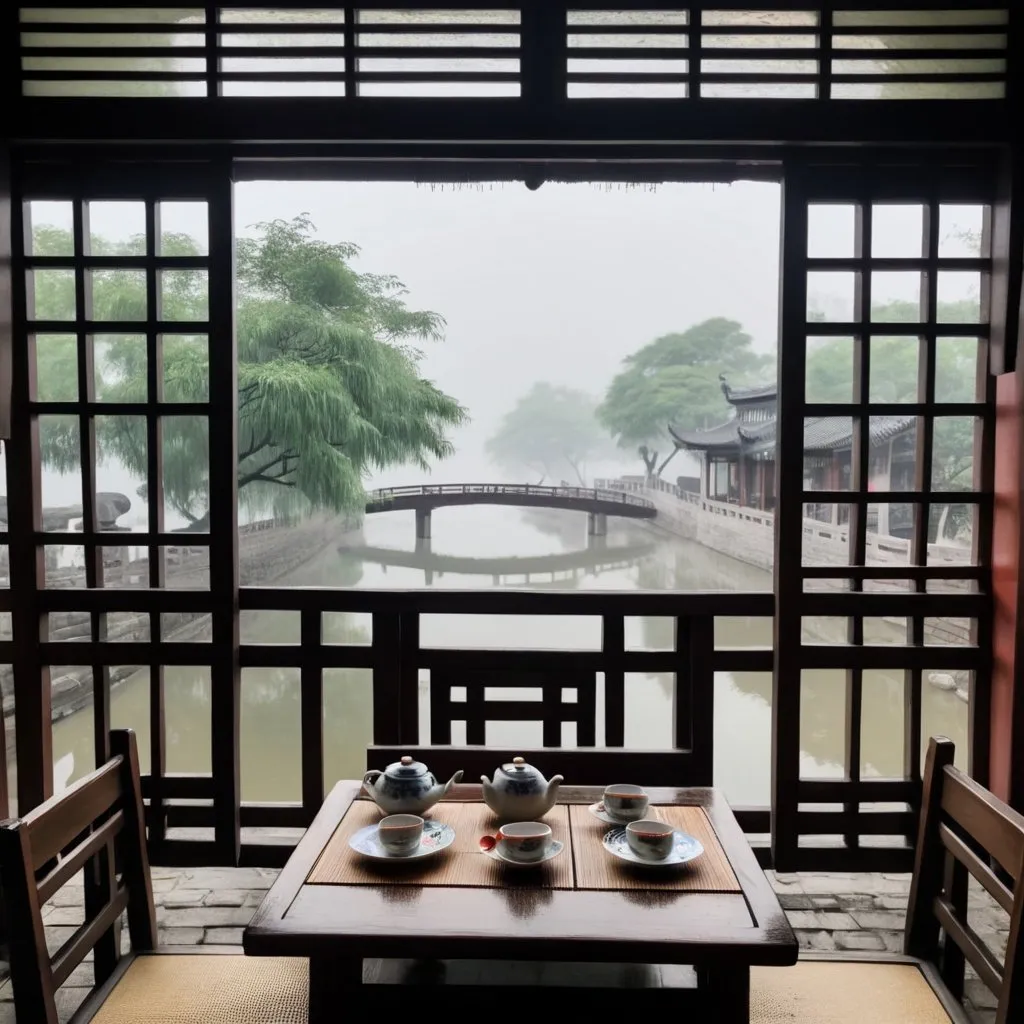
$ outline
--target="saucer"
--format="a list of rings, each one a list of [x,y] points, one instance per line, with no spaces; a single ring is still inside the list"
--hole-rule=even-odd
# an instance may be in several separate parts
[[[530,868],[537,867],[551,860],[562,852],[565,844],[560,841],[553,839],[550,846],[543,858],[535,861],[526,862],[513,860],[501,854],[496,847],[488,851],[480,851],[486,856],[506,866],[514,868]]]
[[[703,854],[704,849],[699,840],[678,830],[674,831],[674,843],[672,851],[665,858],[658,860],[647,860],[636,855],[628,844],[625,827],[619,826],[608,831],[602,838],[603,847],[612,855],[628,863],[638,866],[656,868],[676,867],[686,864]]]
[[[604,808],[603,802],[599,801],[591,805],[587,808],[591,814],[599,820],[607,824],[619,826],[624,828],[628,821],[617,819],[610,815]]]
[[[395,853],[386,850],[380,842],[377,824],[368,825],[358,830],[349,840],[350,847],[358,853],[372,859],[392,861],[412,861],[435,855],[450,846],[455,841],[455,831],[451,826],[428,818],[423,824],[423,836],[419,847],[407,854]]]

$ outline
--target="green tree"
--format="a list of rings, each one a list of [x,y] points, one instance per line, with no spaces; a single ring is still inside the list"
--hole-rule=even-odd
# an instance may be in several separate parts
[[[425,468],[453,451],[446,431],[466,419],[461,405],[420,374],[418,344],[442,338],[444,320],[439,314],[407,308],[403,284],[392,276],[358,273],[351,264],[360,252],[356,246],[318,241],[308,216],[257,224],[258,237],[240,239],[237,246],[238,438],[238,490],[250,508],[346,510],[361,507],[364,476],[372,470],[410,462]],[[164,488],[167,503],[198,529],[208,516],[207,420],[201,417],[165,417],[163,430]],[[138,401],[146,396],[146,354],[144,340],[132,335],[105,335],[96,337],[97,398],[110,401]],[[208,396],[208,362],[205,336],[164,335],[162,376],[165,402],[204,401]],[[145,277],[136,271],[106,270],[94,273],[88,290],[94,320],[127,321],[146,319]],[[98,444],[104,458],[118,461],[137,476],[146,477],[146,427],[141,417],[109,416],[99,421]],[[184,270],[162,274],[160,301],[163,319],[186,323],[206,318],[207,284],[204,271]],[[57,335],[39,349],[41,391],[64,392],[75,378],[74,338]],[[38,319],[69,319],[74,310],[74,280],[61,273],[38,276],[33,294]],[[64,472],[78,466],[77,424],[73,418],[53,417],[41,440],[46,464]],[[49,227],[34,232],[36,253],[68,252],[67,233]],[[161,252],[195,253],[195,244],[185,236],[166,236]],[[98,243],[109,254],[139,245],[131,239],[120,247]]]
[[[771,357],[753,352],[751,338],[736,321],[719,317],[700,322],[683,332],[663,335],[626,358],[622,371],[611,381],[597,415],[622,449],[637,449],[648,476],[659,476],[678,450],[668,432],[669,423],[682,430],[705,427],[726,418],[727,411],[718,376],[723,373],[736,383],[769,372]],[[671,446],[667,456],[658,461],[666,446]]]
[[[499,427],[486,444],[487,455],[498,465],[514,471],[525,469],[540,474],[540,483],[549,477],[559,477],[566,466],[572,470],[581,486],[586,486],[585,465],[587,460],[609,452],[612,446],[596,417],[597,400],[584,392],[539,381],[532,387],[503,418]]]

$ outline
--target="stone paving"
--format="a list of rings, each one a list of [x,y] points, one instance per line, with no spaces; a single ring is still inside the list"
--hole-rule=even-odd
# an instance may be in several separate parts
[[[768,872],[798,938],[802,952],[829,951],[883,952],[900,950],[910,875],[779,873]],[[195,869],[154,868],[152,872],[160,943],[167,946],[240,945],[243,930],[277,874],[274,870],[213,868]],[[969,925],[1001,958],[1005,951],[1009,925],[1008,916],[977,886],[969,896]],[[68,885],[44,909],[48,945],[52,954],[82,921],[82,888]],[[974,1024],[992,1024],[995,1016],[995,999],[969,969],[965,1003]],[[84,964],[73,973],[61,993],[61,1020],[66,1020],[81,1001],[92,982],[90,965]],[[0,1024],[12,1024],[14,1020],[10,982],[0,983]],[[6,976],[6,965],[0,963],[0,972]]]

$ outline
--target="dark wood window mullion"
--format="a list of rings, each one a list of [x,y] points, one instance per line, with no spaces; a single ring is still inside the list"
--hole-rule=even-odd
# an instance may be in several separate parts
[[[358,12],[355,7],[344,7],[344,26],[343,30],[345,57],[344,70],[344,90],[346,99],[355,99],[358,94],[358,73],[359,63],[357,55],[357,28]]]
[[[833,30],[833,14],[830,6],[824,6],[819,14],[819,25],[818,48],[819,71],[818,99],[827,101],[831,100],[832,86]]]
[[[240,704],[241,700],[237,504],[237,345],[234,328],[234,252],[233,187],[230,162],[216,159],[208,167],[209,267],[209,391],[214,400],[208,424],[208,450],[211,620],[212,634],[211,697],[212,759],[214,795],[215,841],[218,862],[237,864],[240,851]]]
[[[602,651],[605,665],[604,680],[604,745],[608,747],[624,747],[624,727],[625,709],[623,661],[624,657],[624,618],[620,615],[605,615],[602,619]]]
[[[932,468],[934,437],[934,414],[937,349],[937,272],[939,249],[939,201],[933,193],[925,206],[922,243],[922,253],[928,262],[922,276],[919,302],[923,329],[919,342],[917,399],[930,410],[926,415],[918,417],[915,450],[915,489],[920,495],[920,501],[915,507],[914,529],[910,549],[910,563],[917,568],[928,565],[929,526],[931,515]],[[923,673],[919,667],[906,671],[904,718],[904,772],[906,779],[917,780],[921,779],[921,746]],[[916,615],[908,618],[907,643],[916,648],[924,647],[924,616]],[[922,575],[914,579],[917,593],[927,593],[927,581]]]
[[[150,540],[148,547],[149,587],[159,590],[165,587],[164,562],[161,549],[154,539],[164,530],[162,422],[157,407],[163,399],[162,342],[158,326],[160,311],[160,291],[156,263],[161,237],[160,209],[156,201],[150,197],[145,204],[147,260],[145,273],[147,302],[146,359],[146,401],[147,463],[146,491]],[[156,610],[150,613],[150,639],[152,656],[149,665],[149,711],[151,763],[149,833],[149,842],[154,861],[159,858],[161,845],[166,841],[166,822],[163,781],[166,774],[165,670],[160,653],[163,637],[161,612]]]
[[[777,490],[773,579],[776,605],[773,634],[772,761],[772,855],[777,870],[793,871],[798,855],[798,822],[802,656],[801,645],[801,615],[804,604],[802,563],[803,515],[804,382],[806,373],[807,298],[806,270],[808,219],[806,169],[796,160],[786,163],[782,197],[777,423],[776,442]]]
[[[855,566],[866,566],[867,499],[870,470],[870,413],[871,313],[872,304],[871,261],[873,222],[870,196],[864,195],[856,209],[855,256],[858,262],[855,290],[855,316],[861,328],[854,341],[854,398],[859,414],[851,420],[851,489],[855,494],[849,527],[849,563]],[[854,783],[860,782],[861,766],[863,702],[863,668],[854,665],[846,672],[846,691],[844,756],[847,778]],[[863,615],[857,614],[848,618],[847,635],[850,646],[859,647],[864,644]],[[843,804],[849,820],[855,821],[860,807],[856,800]],[[843,836],[848,848],[859,847],[859,835],[855,828]],[[857,577],[849,581],[850,590],[860,593],[864,588],[863,578]]]
[[[993,656],[992,617],[979,616],[973,620],[970,639],[979,649],[982,656],[978,670],[972,674],[968,710],[969,757],[968,772],[983,785],[988,785],[991,724],[991,665]],[[992,350],[987,336],[979,339],[976,369],[975,398],[985,405],[974,431],[973,486],[979,493],[990,496],[994,493],[995,378],[989,371]],[[981,253],[990,261],[982,279],[980,320],[991,327],[993,311],[993,292],[998,284],[1000,292],[1012,294],[1011,281],[996,281],[997,275],[1013,275],[1013,284],[1017,283],[1020,264],[1017,260],[999,260],[998,272],[993,264],[997,205],[986,208],[982,226]],[[972,562],[977,568],[982,592],[991,593],[993,515],[979,503],[972,518]],[[1005,320],[1006,314],[1004,309],[998,314]]]
[[[703,43],[702,39],[703,29],[701,8],[697,6],[692,6],[689,11],[688,49],[686,53],[688,60],[688,98],[697,99],[701,97],[701,71]]]
[[[300,637],[302,653],[300,672],[300,724],[302,805],[309,823],[323,804],[324,792],[323,666],[320,656],[323,650],[322,623],[323,616],[319,609],[308,608],[300,611]]]
[[[41,531],[41,456],[38,418],[31,407],[30,398],[35,395],[35,368],[25,327],[34,304],[32,285],[27,276],[25,254],[31,243],[32,223],[29,209],[22,199],[24,182],[20,173],[12,184],[11,214],[14,342],[12,353],[12,439],[3,443],[8,457],[9,480],[19,480],[20,486],[11,488],[8,497],[8,535],[11,591],[19,595],[11,610],[14,642],[13,664],[18,812],[23,815],[53,794],[51,671],[40,656],[40,642],[48,639],[48,616],[42,612],[41,593],[45,579],[43,546],[37,532]]]
[[[105,547],[98,543],[98,522],[96,512],[96,441],[95,418],[87,407],[95,398],[93,352],[90,332],[93,316],[91,284],[84,258],[90,254],[89,206],[86,200],[81,196],[73,202],[73,227],[76,341],[80,407],[79,426],[81,488],[82,492],[85,581],[88,590],[104,587],[104,559]],[[97,660],[91,667],[93,687],[93,725],[95,760],[98,765],[110,758],[110,687],[109,668]],[[90,612],[90,639],[93,644],[105,643],[107,632],[107,613],[94,608]]]

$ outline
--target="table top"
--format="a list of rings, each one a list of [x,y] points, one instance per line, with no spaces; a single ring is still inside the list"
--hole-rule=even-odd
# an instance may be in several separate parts
[[[307,885],[308,875],[361,788],[361,783],[345,781],[335,786],[254,916],[242,939],[247,955],[541,960],[670,963],[709,965],[788,965],[797,962],[797,943],[778,900],[723,795],[713,788],[648,789],[652,804],[696,805],[704,808],[732,867],[742,892],[693,892],[652,888],[621,890],[561,889],[501,885],[494,887],[446,887],[403,884]],[[601,787],[562,787],[558,803],[587,805],[602,798]],[[457,785],[445,801],[481,801],[480,785]]]

